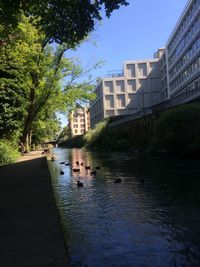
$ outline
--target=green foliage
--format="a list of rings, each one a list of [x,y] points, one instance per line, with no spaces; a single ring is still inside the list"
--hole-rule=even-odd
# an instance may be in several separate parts
[[[21,141],[25,144],[26,137],[32,133],[34,139],[38,142],[47,138],[47,136],[52,137],[58,127],[58,123],[55,119],[56,112],[64,111],[72,109],[79,100],[93,100],[95,96],[92,92],[92,87],[89,81],[79,83],[75,80],[88,72],[81,67],[78,61],[67,58],[64,55],[67,49],[67,45],[65,44],[55,46],[51,46],[45,43],[45,37],[41,30],[34,26],[38,22],[21,15],[21,21],[13,32],[10,38],[14,39],[14,42],[10,41],[0,48],[0,107],[0,137],[6,137],[14,131],[21,131]],[[93,67],[99,67],[97,62]]]
[[[187,105],[183,105],[173,109],[163,112],[159,119],[155,123],[155,135],[152,144],[153,149],[167,150],[179,152],[183,152],[183,151],[199,149],[200,147],[200,106],[196,104],[189,104]]]
[[[4,25],[4,28],[8,31],[12,30],[12,28],[17,26],[22,11],[29,16],[38,18],[37,22],[37,26],[41,28],[45,33],[47,39],[60,43],[64,42],[68,44],[68,48],[72,48],[86,37],[94,29],[96,21],[102,21],[101,11],[103,6],[105,9],[106,16],[109,17],[113,11],[123,5],[129,5],[125,0],[98,0],[92,1],[88,0],[84,1],[76,0],[41,0],[43,1],[35,0],[30,1],[20,0],[11,1],[5,0],[1,0],[0,5],[0,23]]]
[[[2,166],[8,164],[14,163],[19,156],[20,156],[19,152],[18,152],[16,147],[11,143],[5,140],[0,140],[0,166]]]
[[[94,129],[91,129],[84,135],[84,139],[86,146],[90,147],[94,146],[98,146],[102,144],[102,137],[107,129],[107,125],[108,121],[106,120],[103,121],[98,123]]]
[[[69,139],[70,134],[70,130],[69,127],[65,126],[60,133],[57,139],[60,141],[58,142],[67,141],[65,140]]]

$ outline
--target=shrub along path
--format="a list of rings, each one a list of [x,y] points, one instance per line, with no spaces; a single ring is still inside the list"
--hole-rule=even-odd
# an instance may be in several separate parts
[[[0,230],[0,267],[61,267],[68,266],[67,261],[67,253],[63,235],[60,224],[58,211],[55,202],[51,182],[50,174],[48,170],[46,157],[38,158],[34,155],[32,160],[24,161],[2,167],[0,167]]]

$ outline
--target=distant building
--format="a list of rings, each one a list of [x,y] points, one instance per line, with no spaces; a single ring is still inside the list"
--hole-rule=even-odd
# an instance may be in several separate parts
[[[71,137],[78,136],[83,134],[89,130],[90,128],[90,113],[88,108],[84,107],[78,107],[73,111],[71,112],[68,119],[69,123],[70,133],[71,131]]]
[[[132,61],[128,61],[124,62],[123,72],[119,73],[113,73],[108,77],[104,78],[99,82],[94,91],[98,97],[90,103],[91,126],[93,129],[94,125],[107,117],[121,115],[127,115],[132,114],[142,109],[147,108],[161,101],[161,96],[160,92],[161,84],[160,75],[159,60],[165,50],[165,48],[157,50],[159,51],[155,54],[153,59]]]

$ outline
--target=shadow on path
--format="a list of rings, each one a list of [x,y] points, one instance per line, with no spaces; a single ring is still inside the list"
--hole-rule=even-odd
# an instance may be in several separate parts
[[[68,266],[67,261],[67,253],[63,235],[60,224],[58,211],[56,207],[51,184],[51,180],[46,158],[37,159],[21,162],[5,166],[0,168],[0,267],[27,267],[31,266],[38,267],[42,266],[49,267],[59,267]]]

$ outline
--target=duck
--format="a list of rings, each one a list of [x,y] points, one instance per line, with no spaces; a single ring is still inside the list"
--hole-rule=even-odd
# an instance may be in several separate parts
[[[79,181],[77,181],[77,186],[79,187],[83,187],[83,183]]]
[[[97,172],[95,170],[91,172],[91,175],[96,175]]]
[[[60,171],[60,175],[64,175],[64,172],[62,171]]]
[[[79,172],[81,170],[79,168],[75,168],[74,167],[73,172]]]
[[[102,168],[100,166],[96,166],[95,168],[96,170],[100,170]]]
[[[114,182],[115,183],[121,183],[122,179],[121,181],[121,178],[116,178]]]

